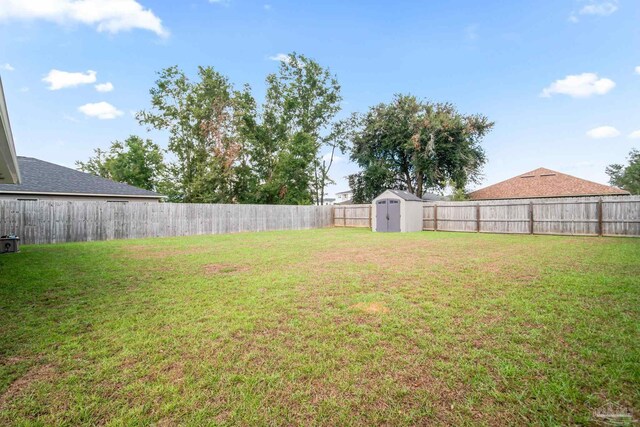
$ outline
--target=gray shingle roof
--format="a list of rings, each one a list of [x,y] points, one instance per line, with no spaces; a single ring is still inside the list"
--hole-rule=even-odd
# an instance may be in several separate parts
[[[22,179],[21,184],[0,184],[0,193],[27,192],[41,194],[50,193],[86,195],[110,195],[114,196],[159,198],[164,197],[157,193],[89,174],[34,158],[18,156],[18,163]]]
[[[396,195],[407,201],[422,201],[422,199],[415,195],[411,193],[405,191],[399,190],[394,190],[392,189],[388,191],[390,191]]]

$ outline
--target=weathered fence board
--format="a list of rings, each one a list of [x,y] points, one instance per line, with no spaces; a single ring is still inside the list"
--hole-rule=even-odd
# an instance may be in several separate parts
[[[190,235],[233,233],[238,232],[318,228],[332,226],[332,206],[248,205],[151,203],[119,203],[71,201],[0,201],[0,235],[17,234],[23,244],[53,243],[151,237],[185,236]]]
[[[495,233],[526,234],[593,235],[618,236],[640,236],[640,196],[608,196],[603,197],[533,199],[449,202],[426,202],[423,207],[423,230],[457,231]],[[334,210],[334,226],[370,227],[371,220],[370,205],[335,205]]]
[[[542,234],[575,235],[640,236],[640,196],[608,196],[604,197],[531,199],[495,201],[435,202],[425,204],[424,211],[423,230],[456,231],[471,231],[493,233]]]
[[[354,204],[350,205],[333,205],[334,213],[334,220],[333,225],[337,227],[367,227],[371,228],[371,214],[372,208],[370,204]]]

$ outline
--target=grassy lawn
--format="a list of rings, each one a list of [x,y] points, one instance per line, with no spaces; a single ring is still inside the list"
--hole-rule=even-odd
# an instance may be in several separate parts
[[[24,247],[21,254],[0,256],[0,425],[213,425],[380,425],[440,424],[445,425],[590,424],[595,410],[610,402],[625,407],[640,419],[640,239],[495,235],[452,233],[377,234],[357,229],[327,229],[319,230],[102,242]]]

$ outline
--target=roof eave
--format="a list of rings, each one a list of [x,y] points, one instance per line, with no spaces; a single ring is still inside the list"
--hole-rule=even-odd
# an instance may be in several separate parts
[[[619,193],[603,193],[581,194],[566,194],[554,195],[532,196],[522,196],[500,197],[487,197],[473,198],[471,192],[469,195],[471,200],[479,201],[484,200],[501,200],[524,199],[556,198],[581,197],[592,197],[615,196],[627,196],[631,194],[628,192],[623,192]]]
[[[2,184],[20,184],[21,180],[10,123],[1,79],[0,80],[0,171],[5,175]]]
[[[112,194],[90,193],[82,193],[60,192],[46,192],[20,191],[4,190],[0,190],[0,194],[14,194],[37,195],[45,195],[68,196],[96,197],[109,197],[132,198],[139,198],[160,199],[164,199],[169,197],[167,196],[158,194],[156,195],[149,195],[127,194]]]

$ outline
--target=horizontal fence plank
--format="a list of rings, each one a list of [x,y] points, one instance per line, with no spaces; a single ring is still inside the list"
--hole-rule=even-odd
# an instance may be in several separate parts
[[[136,238],[181,236],[277,230],[291,230],[327,227],[332,225],[332,206],[322,206],[258,205],[150,203],[141,202],[116,203],[85,201],[22,201],[2,200],[0,204],[0,235],[16,234],[23,244],[55,243]]]

